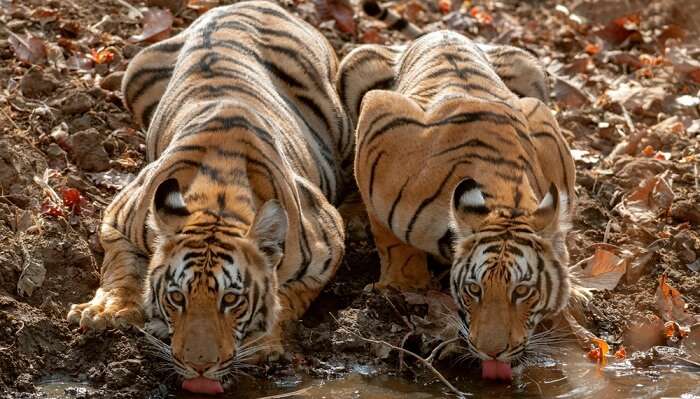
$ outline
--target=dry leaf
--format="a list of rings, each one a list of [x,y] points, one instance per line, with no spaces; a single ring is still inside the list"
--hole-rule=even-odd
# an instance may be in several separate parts
[[[93,69],[94,65],[93,60],[81,54],[76,54],[71,56],[66,60],[66,64],[69,69],[85,71]]]
[[[380,44],[384,43],[384,38],[380,34],[380,29],[372,28],[365,31],[360,39],[361,43],[372,44]]]
[[[200,15],[212,8],[216,7],[220,4],[219,0],[189,0],[187,7],[196,11]]]
[[[664,335],[670,343],[675,343],[688,336],[690,329],[689,327],[684,327],[680,326],[677,322],[673,321],[669,321],[664,324]]]
[[[589,351],[588,356],[590,360],[595,360],[600,367],[605,367],[607,364],[607,356],[609,352],[609,346],[606,341],[598,338],[593,338],[592,340],[594,347]]]
[[[356,24],[354,18],[354,10],[347,0],[315,0],[314,2],[317,13],[322,20],[333,19],[337,28],[342,32],[351,34],[355,34],[356,28]]]
[[[628,261],[619,257],[613,253],[602,248],[598,247],[593,255],[587,263],[586,267],[572,271],[576,274],[581,285],[586,288],[598,290],[611,290],[615,288],[626,271],[627,267]]]
[[[655,222],[659,216],[669,210],[674,200],[674,194],[668,181],[667,182],[668,171],[667,171],[642,182],[639,187],[626,196],[615,208],[619,214],[630,219],[633,223],[646,223]]]
[[[108,49],[102,49],[98,50],[92,49],[90,57],[94,62],[96,64],[105,64],[110,62],[113,60],[114,54]]]
[[[41,261],[28,256],[25,260],[25,264],[17,284],[18,293],[23,296],[31,296],[36,289],[42,287],[46,274],[46,269]]]
[[[667,283],[667,275],[663,273],[659,279],[659,285],[656,292],[656,301],[661,317],[666,321],[675,321],[681,323],[683,323],[692,319],[692,315],[688,312],[686,303],[678,290]]]
[[[652,315],[648,315],[639,319],[633,320],[627,325],[623,334],[623,340],[627,346],[633,351],[645,351],[654,346],[662,345],[666,342],[663,333],[664,323],[658,316]]]
[[[487,12],[482,8],[480,7],[474,6],[470,11],[470,15],[476,19],[479,23],[486,25],[492,24],[493,21],[493,17]]]
[[[575,161],[579,161],[589,165],[597,164],[600,160],[600,155],[596,153],[592,153],[587,150],[572,149],[570,151],[572,157]]]
[[[43,7],[41,7],[32,11],[30,18],[38,22],[43,25],[49,22],[57,21],[59,15],[57,10]]]
[[[9,38],[9,42],[17,57],[21,61],[30,64],[44,64],[47,58],[47,54],[44,41],[36,37],[34,37],[28,34],[23,37],[8,31]]]
[[[441,13],[446,14],[450,12],[452,8],[451,0],[438,0],[438,9],[439,9]]]
[[[641,39],[641,35],[639,33],[639,29],[640,19],[639,14],[633,14],[614,19],[603,28],[596,31],[595,34],[605,40],[615,45],[619,45],[629,39]]]
[[[688,49],[684,48],[674,47],[667,51],[666,57],[673,66],[675,71],[686,78],[696,83],[700,83],[700,61],[693,59],[688,53]]]
[[[556,100],[559,104],[566,108],[578,108],[593,102],[591,95],[586,92],[571,81],[563,77],[554,75],[555,80],[554,89]]]
[[[145,41],[153,43],[163,40],[169,37],[173,22],[173,14],[168,10],[156,8],[150,8],[143,13],[143,30],[142,34],[130,37],[129,40],[133,42],[141,42]]]
[[[614,354],[615,358],[618,359],[625,359],[627,355],[626,350],[624,346],[620,346],[620,347]]]
[[[664,101],[668,95],[665,87],[661,86],[647,87],[632,85],[624,83],[620,85],[617,89],[607,90],[605,93],[610,102],[622,104],[627,110],[633,113],[641,114],[652,107],[655,103]]]

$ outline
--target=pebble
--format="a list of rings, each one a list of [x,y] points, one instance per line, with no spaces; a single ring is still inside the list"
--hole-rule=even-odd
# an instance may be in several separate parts
[[[122,81],[124,75],[124,71],[118,71],[110,74],[103,79],[100,83],[100,87],[105,90],[111,91],[115,91],[120,90]]]
[[[102,137],[96,129],[92,128],[73,134],[68,140],[70,150],[70,154],[73,161],[77,166],[86,171],[97,172],[106,171],[109,167],[109,157],[102,144]]]
[[[29,97],[45,96],[50,94],[58,88],[58,82],[53,79],[48,77],[42,72],[40,68],[34,66],[20,79],[20,89],[23,95]]]
[[[62,112],[69,115],[76,114],[84,113],[88,111],[92,108],[94,104],[94,100],[88,95],[82,92],[78,92],[68,96],[62,101],[61,108]]]

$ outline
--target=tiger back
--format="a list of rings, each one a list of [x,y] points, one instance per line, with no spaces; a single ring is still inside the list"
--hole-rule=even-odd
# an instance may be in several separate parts
[[[271,2],[252,1],[210,10],[179,35],[144,49],[130,64],[123,82],[124,102],[138,124],[147,130],[147,167],[115,197],[105,213],[99,236],[105,251],[100,288],[90,302],[72,306],[68,319],[84,328],[97,329],[144,323],[158,336],[171,337],[171,345],[161,353],[185,379],[185,389],[216,393],[244,362],[281,352],[281,323],[299,318],[336,271],[345,249],[343,223],[335,207],[348,179],[354,144],[348,119],[332,83],[338,62],[327,40],[311,26]]]
[[[387,47],[372,45],[358,47],[343,60],[336,83],[341,96],[356,124],[356,177],[381,261],[381,275],[377,288],[422,289],[431,285],[427,254],[451,264],[450,289],[459,308],[459,322],[470,352],[483,361],[516,362],[528,353],[528,341],[539,322],[565,308],[571,293],[565,237],[574,205],[575,168],[569,149],[550,110],[542,102],[545,92],[542,71],[507,80],[504,71],[518,69],[522,49],[512,53],[515,59],[508,61],[508,48],[478,46],[460,34],[442,30],[422,36],[405,47]],[[513,90],[536,97],[518,97]],[[497,66],[489,52],[501,59]]]

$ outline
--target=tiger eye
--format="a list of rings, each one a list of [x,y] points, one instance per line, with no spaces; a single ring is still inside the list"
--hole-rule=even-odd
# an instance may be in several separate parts
[[[479,295],[481,291],[481,287],[477,284],[475,283],[470,283],[468,287],[469,293],[475,296],[477,296]]]
[[[524,285],[520,285],[516,287],[515,291],[516,295],[520,296],[524,296],[529,292],[530,288],[530,287]]]
[[[183,304],[185,299],[183,294],[177,291],[174,291],[169,293],[170,298],[172,302],[178,305],[182,305]]]
[[[225,305],[232,305],[236,302],[238,298],[237,295],[236,295],[232,293],[228,293],[223,296],[223,301]]]

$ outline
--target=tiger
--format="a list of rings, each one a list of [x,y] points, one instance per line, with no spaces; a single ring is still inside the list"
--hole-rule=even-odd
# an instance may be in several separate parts
[[[83,329],[98,330],[115,327],[144,326],[154,337],[171,338],[166,358],[185,380],[182,388],[215,394],[242,363],[274,359],[283,353],[282,324],[300,318],[337,270],[344,253],[344,225],[336,208],[352,175],[354,140],[350,121],[333,84],[339,63],[329,42],[309,24],[275,4],[267,1],[251,1],[210,9],[179,34],[144,49],[129,64],[122,83],[123,100],[138,126],[147,131],[147,166],[114,199],[104,213],[99,235],[104,251],[100,287],[90,302],[72,305],[66,318]]]
[[[470,354],[481,360],[485,378],[512,378],[512,364],[521,365],[542,346],[547,334],[534,333],[540,322],[558,314],[577,299],[585,300],[586,294],[568,274],[569,256],[565,241],[575,207],[575,167],[568,146],[553,115],[547,105],[546,76],[534,57],[517,48],[479,45],[455,31],[437,31],[423,35],[404,46],[361,45],[342,59],[335,86],[356,128],[355,176],[380,260],[380,277],[375,289],[423,290],[434,285],[427,265],[429,256],[450,266],[449,289],[457,305],[459,332]]]

